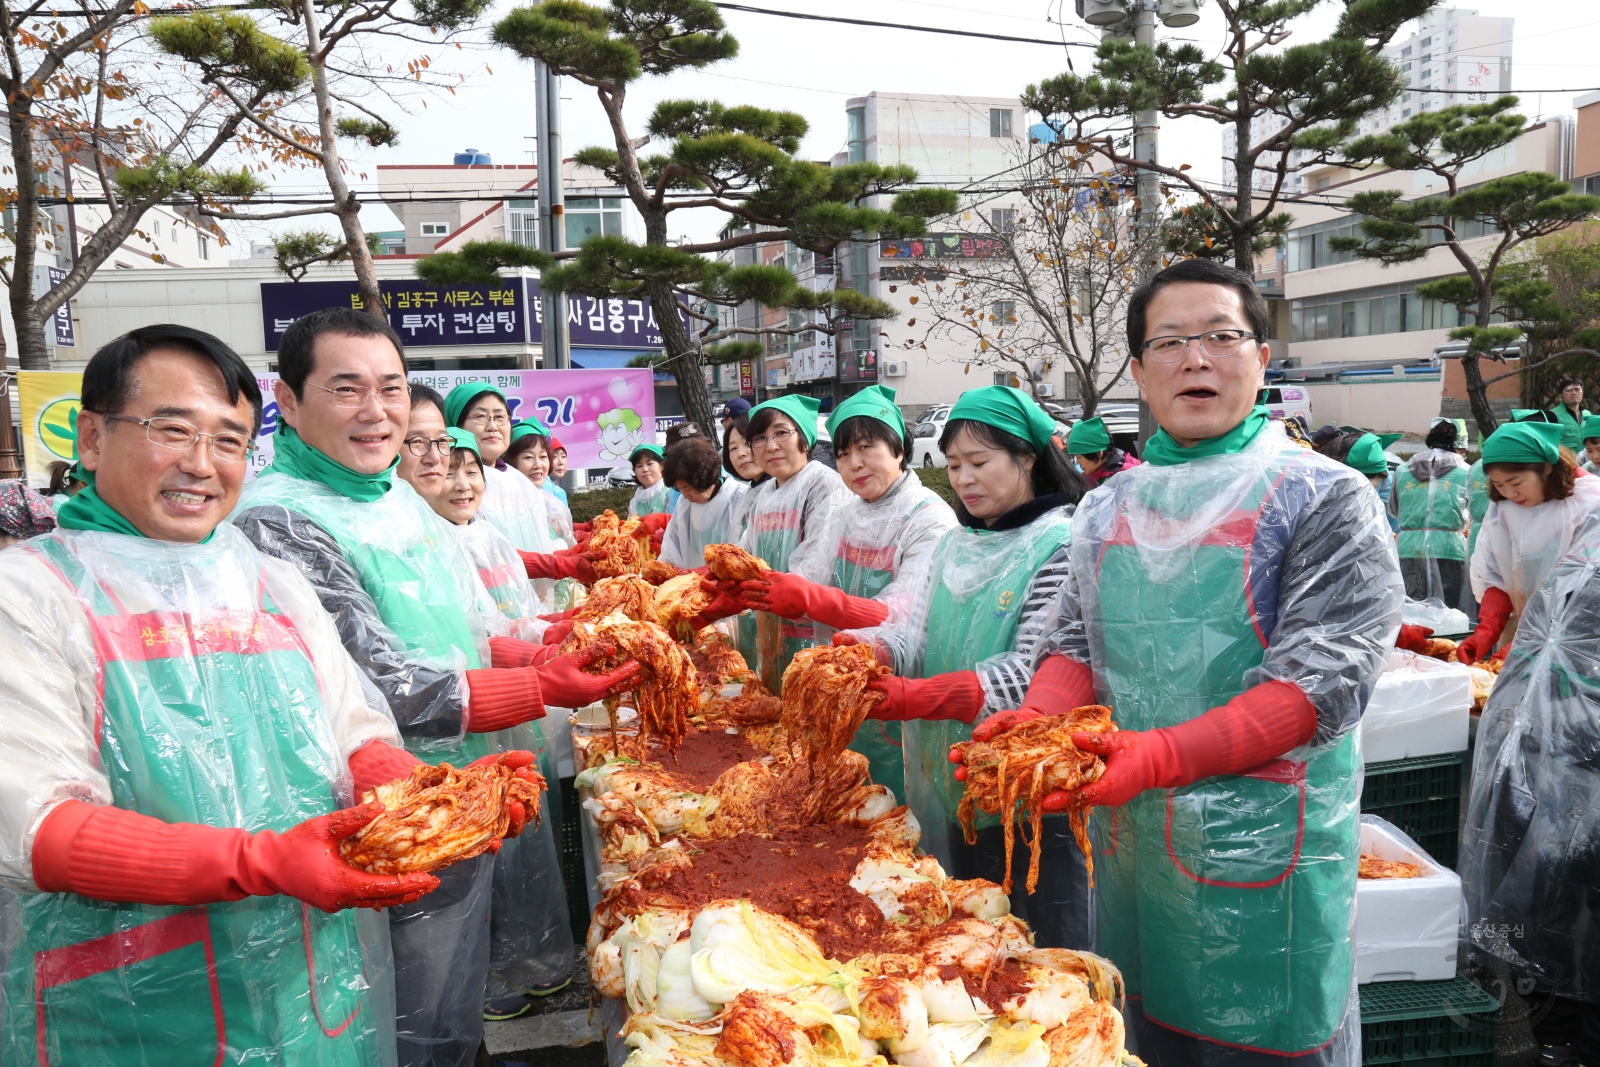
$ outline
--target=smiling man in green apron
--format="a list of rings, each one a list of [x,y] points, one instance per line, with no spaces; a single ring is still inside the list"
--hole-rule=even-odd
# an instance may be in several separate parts
[[[409,484],[393,476],[411,413],[402,348],[389,324],[362,313],[336,308],[305,315],[286,330],[279,349],[278,421],[273,462],[247,489],[232,522],[263,552],[291,563],[307,577],[339,629],[347,651],[387,700],[410,751],[428,762],[459,765],[507,747],[502,733],[545,714],[545,704],[577,708],[628,686],[637,666],[598,676],[583,673],[584,662],[562,656],[528,667],[524,644],[505,637],[490,638],[482,619],[498,612],[456,539]],[[487,854],[446,869],[438,892],[389,916],[396,967],[400,1063],[405,1067],[464,1067],[472,1062],[481,1039],[484,984],[490,956],[488,915],[494,856]]]
[[[383,921],[368,909],[413,901],[437,885],[434,876],[373,877],[343,863],[336,844],[376,815],[375,807],[341,809],[356,789],[376,785],[369,768],[403,756],[393,721],[364,683],[308,583],[292,568],[260,554],[224,519],[237,500],[262,410],[253,372],[218,339],[181,326],[151,326],[117,339],[95,354],[83,376],[80,456],[89,485],[61,509],[59,529],[0,554],[0,645],[8,651],[0,691],[0,884],[12,892],[0,923],[11,934],[0,1061],[9,1065],[271,1063],[375,1067],[392,1056],[391,966]]]
[[[1135,378],[1160,430],[1147,445],[1144,465],[1124,472],[1084,498],[1074,519],[1071,572],[1054,647],[1077,680],[1053,693],[1029,693],[1027,708],[1057,714],[1088,702],[1109,704],[1121,731],[1099,739],[1080,733],[1076,743],[1105,756],[1105,775],[1076,798],[1094,804],[1099,951],[1119,965],[1128,983],[1131,1044],[1154,1067],[1242,1064],[1357,1064],[1360,1050],[1351,947],[1358,854],[1359,718],[1398,632],[1403,591],[1395,549],[1377,497],[1360,473],[1294,444],[1254,401],[1269,356],[1267,307],[1247,275],[1207,260],[1188,260],[1161,271],[1130,300],[1129,335]]]

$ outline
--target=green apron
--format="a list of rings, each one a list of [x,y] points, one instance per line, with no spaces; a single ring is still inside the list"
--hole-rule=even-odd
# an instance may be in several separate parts
[[[1468,539],[1467,558],[1469,562],[1474,554],[1479,533],[1490,503],[1488,495],[1488,483],[1480,458],[1468,470],[1467,484],[1468,496],[1468,507],[1470,518],[1470,530]]]
[[[773,694],[780,694],[783,674],[796,653],[814,644],[814,626],[806,621],[790,621],[768,612],[752,611],[757,659],[746,661],[757,663],[761,678]],[[754,514],[750,522],[754,530],[754,554],[766,562],[772,570],[788,572],[791,557],[801,542],[801,508],[797,506]],[[761,649],[776,645],[782,649],[777,659],[762,654]]]
[[[1402,558],[1462,561],[1466,559],[1467,543],[1461,532],[1467,525],[1468,472],[1465,466],[1455,468],[1443,477],[1431,479],[1425,483],[1416,478],[1407,467],[1402,466],[1396,477],[1396,490],[1399,494],[1400,530],[1397,543],[1398,555]]]
[[[346,773],[325,719],[313,662],[293,621],[277,609],[261,582],[258,561],[244,539],[225,526],[226,535],[212,544],[175,546],[114,535],[59,533],[35,539],[27,545],[72,589],[90,617],[99,672],[99,752],[115,805],[166,821],[279,832],[339,807],[334,784]],[[363,967],[362,928],[374,916],[349,910],[331,916],[283,895],[193,907],[101,903],[69,893],[37,893],[20,898],[22,922],[7,978],[7,1016],[0,1060],[8,1064],[109,1067],[259,1062],[357,1067],[393,1058],[392,1021],[378,1018]],[[218,573],[235,595],[220,605],[193,591]],[[146,602],[134,611],[121,603],[136,596]],[[382,1052],[382,1030],[389,1030],[389,1051]]]
[[[377,607],[379,616],[411,658],[441,671],[479,668],[488,659],[486,640],[473,610],[480,586],[467,555],[450,538],[448,525],[400,478],[381,499],[368,503],[354,501],[321,484],[269,471],[256,478],[248,488],[237,510],[278,505],[315,523],[336,541]],[[406,746],[419,758],[434,764],[447,761],[459,767],[492,751],[485,734],[469,734],[450,748]]]
[[[1012,651],[1030,583],[1046,562],[1071,540],[1071,512],[1058,508],[1022,528],[1000,531],[958,527],[945,533],[933,557],[934,584],[926,618],[922,621],[924,646],[906,669],[906,677],[927,678],[943,673],[974,670],[988,658]],[[965,787],[954,780],[948,754],[952,744],[971,739],[971,725],[954,720],[911,720],[904,724],[902,741],[907,801],[922,828],[922,847],[951,870],[953,837],[958,834],[957,810]],[[998,825],[998,817],[979,813],[979,826]]]
[[[1181,789],[1150,789],[1122,807],[1095,810],[1098,951],[1116,962],[1148,1018],[1170,1029],[1249,1049],[1293,1054],[1315,1049],[1332,1039],[1345,1014],[1351,989],[1359,753],[1354,732],[1304,760],[1278,759],[1247,775],[1207,778]],[[1122,729],[1144,731],[1180,724],[1228,701],[1253,683],[1268,641],[1252,614],[1251,555],[1262,505],[1299,450],[1261,458],[1252,478],[1231,455],[1182,464],[1181,491],[1165,492],[1175,480],[1125,482],[1111,532],[1103,544],[1079,543],[1073,559],[1099,559],[1094,596],[1084,598],[1084,620],[1103,648],[1102,692]]]
[[[1592,414],[1583,408],[1575,419],[1564,403],[1557,403],[1549,412],[1562,429],[1560,444],[1578,454],[1583,453],[1583,443],[1582,426],[1583,418]]]
[[[893,581],[894,546],[858,546],[843,540],[833,563],[833,585],[848,595],[872,599]],[[901,723],[869,719],[862,722],[848,748],[868,758],[872,781],[888,788],[902,801],[905,796],[905,782]]]

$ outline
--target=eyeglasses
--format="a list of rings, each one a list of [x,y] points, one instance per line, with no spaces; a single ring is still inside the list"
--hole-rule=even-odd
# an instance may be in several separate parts
[[[426,457],[431,450],[437,450],[441,456],[446,457],[450,455],[453,443],[449,436],[433,439],[418,436],[406,439],[404,443],[408,451],[414,456],[421,458]]]
[[[795,430],[780,429],[767,434],[759,435],[751,439],[751,444],[757,448],[763,447],[769,443],[773,443],[786,448],[788,441],[796,436]]]
[[[487,426],[506,425],[511,421],[509,415],[503,414],[490,414],[480,411],[467,416],[463,423],[470,425],[483,425]]]
[[[390,408],[402,406],[409,401],[410,392],[409,383],[397,383],[380,386],[375,389],[367,386],[341,385],[330,388],[308,383],[311,387],[332,395],[334,404],[339,407],[353,409],[364,407],[375,394],[381,407]]]
[[[128,422],[144,427],[147,439],[155,445],[178,452],[188,452],[203,438],[210,438],[210,454],[218,463],[237,464],[245,463],[256,450],[256,446],[249,436],[232,432],[206,433],[191,424],[177,418],[159,417],[141,419],[118,414],[94,413],[107,420]]]
[[[1141,349],[1157,362],[1168,363],[1180,361],[1186,355],[1190,341],[1199,341],[1202,352],[1213,357],[1227,357],[1236,354],[1245,341],[1258,338],[1254,333],[1236,330],[1217,330],[1194,336],[1171,335],[1158,337],[1145,342]]]

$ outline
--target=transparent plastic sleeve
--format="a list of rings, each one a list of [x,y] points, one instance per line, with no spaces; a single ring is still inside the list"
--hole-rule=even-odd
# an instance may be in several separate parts
[[[1592,528],[1554,568],[1530,600],[1479,723],[1458,867],[1467,901],[1466,941],[1506,963],[1517,974],[1558,995],[1600,1003],[1600,938],[1593,921],[1594,892],[1600,878],[1600,690],[1600,530]]]
[[[288,562],[309,580],[355,662],[384,695],[409,748],[423,753],[457,747],[465,736],[463,670],[488,664],[487,633],[482,624],[482,586],[468,557],[447,527],[406,483],[398,480],[381,500],[366,503],[349,500],[315,483],[272,473],[252,482],[230,521],[263,552]]]
[[[487,853],[436,872],[441,886],[417,901],[387,911],[395,967],[396,1033],[400,1067],[470,1067],[483,1037],[483,1010],[491,948],[491,901],[496,855]]]
[[[400,740],[386,709],[374,704],[310,586],[292,569],[261,555],[233,528],[225,525],[204,545],[177,544],[105,533],[60,530],[0,554],[0,628],[9,656],[0,683],[0,950],[6,964],[0,1062],[22,1064],[99,1060],[107,1050],[232,1048],[240,1058],[322,1059],[361,1064],[393,1062],[392,970],[386,941],[368,914],[350,911],[329,915],[285,896],[261,896],[191,908],[99,903],[68,893],[38,893],[31,879],[31,841],[44,814],[68,797],[125,808],[154,818],[251,831],[282,830],[350,803],[349,753],[371,740]]]

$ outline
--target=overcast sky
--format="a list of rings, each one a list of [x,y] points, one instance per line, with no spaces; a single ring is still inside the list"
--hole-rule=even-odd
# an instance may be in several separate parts
[[[1090,66],[1091,50],[812,22],[727,10],[724,18],[741,45],[739,57],[704,70],[641,80],[630,88],[627,111],[636,132],[660,99],[689,97],[799,111],[811,125],[803,152],[824,161],[845,146],[844,100],[874,91],[985,96],[1017,95],[1028,84],[1066,70],[1068,55],[1081,74]],[[496,163],[531,162],[533,97],[529,64],[488,46],[477,53],[456,53],[455,61],[478,70],[456,94],[432,99],[427,108],[393,117],[401,133],[400,148],[368,151],[351,162],[373,179],[372,164],[448,164],[456,152],[471,147],[490,153]],[[1484,16],[1514,16],[1513,86],[1529,119],[1573,111],[1572,98],[1600,85],[1600,6],[1592,0],[1487,0],[1470,9]],[[1072,0],[751,0],[757,6],[907,24],[1070,41],[1096,40],[1096,34],[1074,17]],[[1204,179],[1221,179],[1219,126],[1198,119],[1163,123],[1159,157],[1166,163],[1190,163]],[[612,145],[611,134],[591,88],[563,79],[564,152],[595,144]],[[1197,25],[1161,34],[1214,47],[1220,44],[1222,20],[1214,5],[1207,4]],[[1294,26],[1298,40],[1317,40],[1332,27],[1343,4],[1330,0]],[[368,208],[362,220],[368,230],[398,228],[387,209]],[[275,175],[278,189],[319,188],[312,174]],[[717,219],[684,219],[680,229],[697,237],[716,229]]]

